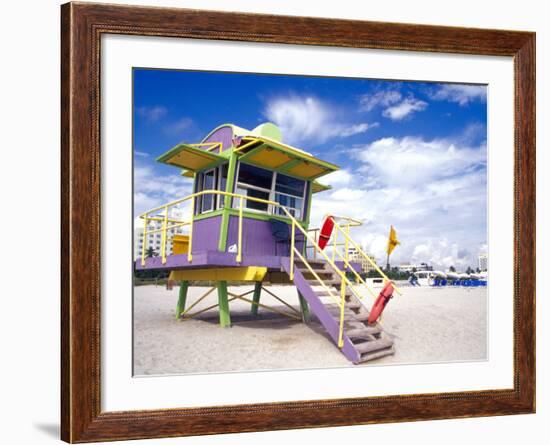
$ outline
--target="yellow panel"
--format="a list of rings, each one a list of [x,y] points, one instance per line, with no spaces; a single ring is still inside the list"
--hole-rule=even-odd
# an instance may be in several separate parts
[[[198,170],[212,163],[214,161],[210,158],[190,151],[183,150],[177,154],[170,158],[167,162],[173,165],[193,170]]]
[[[281,151],[267,148],[262,148],[252,153],[247,157],[247,161],[249,161],[255,164],[263,166],[270,168],[276,168],[284,164],[293,159],[292,157]]]
[[[201,269],[177,270],[171,272],[168,280],[183,281],[191,280],[194,281],[261,281],[265,276],[267,271],[267,267],[248,266],[250,267],[235,267],[223,268]]]
[[[302,162],[293,167],[288,170],[288,173],[305,178],[309,178],[314,177],[318,175],[327,171],[327,169],[323,167],[310,163]]]
[[[320,182],[314,181],[313,180],[312,187],[312,193],[316,193],[328,190],[332,189],[331,188],[331,186],[319,183]]]
[[[188,253],[189,243],[189,235],[185,235],[177,234],[173,236],[172,243],[172,253],[175,254],[184,254]]]

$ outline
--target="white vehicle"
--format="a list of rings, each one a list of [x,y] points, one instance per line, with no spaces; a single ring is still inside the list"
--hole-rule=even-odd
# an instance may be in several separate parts
[[[446,279],[446,273],[439,271],[419,271],[412,274],[417,277],[417,283],[422,286],[433,286],[435,281],[437,278],[442,279]]]

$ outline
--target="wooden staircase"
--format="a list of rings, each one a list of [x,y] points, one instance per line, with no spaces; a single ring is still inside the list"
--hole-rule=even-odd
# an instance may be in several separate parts
[[[348,287],[345,296],[343,342],[342,353],[354,363],[361,363],[394,354],[393,340],[382,328],[378,322],[371,325],[366,322],[370,313]],[[294,270],[294,283],[302,295],[308,302],[312,311],[323,325],[334,342],[338,344],[340,317],[340,308],[333,297],[325,290],[309,269],[300,259],[296,259]],[[307,260],[309,265],[328,288],[340,299],[341,278],[325,260]],[[290,258],[282,258],[282,266],[290,276]]]

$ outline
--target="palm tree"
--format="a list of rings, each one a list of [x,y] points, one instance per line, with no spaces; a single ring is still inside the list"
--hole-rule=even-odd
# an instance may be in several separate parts
[[[146,251],[146,257],[149,258],[153,257],[158,256],[157,252],[151,247],[148,247]]]

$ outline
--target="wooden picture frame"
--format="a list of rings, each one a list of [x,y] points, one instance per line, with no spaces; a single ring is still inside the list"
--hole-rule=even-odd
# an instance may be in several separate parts
[[[533,413],[535,409],[535,34],[528,32],[476,29],[329,19],[97,4],[68,3],[61,7],[61,111],[61,172],[61,270],[61,331],[61,437],[68,442],[84,442],[333,426],[434,419]],[[345,47],[505,56],[513,56],[515,74],[514,273],[514,389],[325,400],[126,412],[102,412],[100,401],[100,282],[100,112],[100,37],[106,33],[117,34]]]

